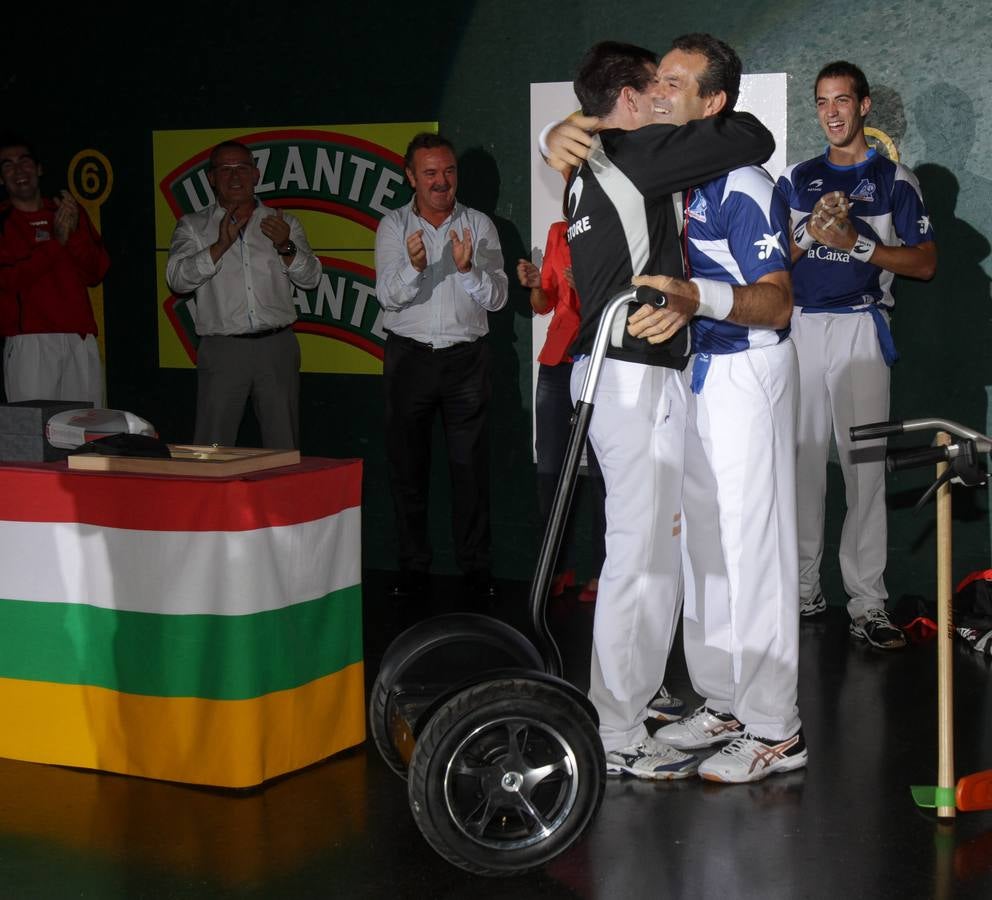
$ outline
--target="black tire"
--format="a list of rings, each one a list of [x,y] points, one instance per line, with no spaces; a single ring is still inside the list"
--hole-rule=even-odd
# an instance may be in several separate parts
[[[478,875],[501,876],[520,874],[545,864],[575,843],[595,817],[605,790],[605,757],[598,731],[588,714],[570,695],[553,685],[518,677],[487,682],[464,690],[442,706],[420,734],[410,762],[408,784],[410,805],[419,828],[432,847],[452,864]]]
[[[417,714],[460,683],[477,680],[487,672],[497,669],[512,668],[543,670],[544,664],[540,655],[527,638],[505,623],[479,614],[455,613],[419,622],[399,635],[387,649],[369,698],[369,730],[376,746],[389,768],[402,777],[407,778],[407,765],[413,750],[413,731],[420,728],[416,722],[403,720],[411,717],[411,709]]]
[[[407,776],[407,762],[397,748],[391,729],[393,718],[393,712],[390,708],[391,691],[381,672],[373,684],[369,701],[369,722],[371,736],[381,756],[391,770],[405,780]]]

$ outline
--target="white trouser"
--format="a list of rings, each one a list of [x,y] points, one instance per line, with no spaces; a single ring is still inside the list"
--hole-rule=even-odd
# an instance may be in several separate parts
[[[8,402],[41,400],[90,401],[96,409],[104,406],[103,374],[96,338],[92,335],[82,337],[74,333],[21,334],[6,338],[4,349],[4,385]]]
[[[803,313],[797,309],[792,318],[792,333],[799,359],[801,396],[798,434],[799,446],[797,461],[800,565],[800,597],[809,598],[820,590],[820,572],[824,543],[824,524],[828,453],[831,430],[834,434],[844,480],[847,510],[841,536],[839,558],[844,587],[850,599],[846,608],[852,618],[862,617],[868,608],[883,608],[887,595],[883,579],[887,555],[887,525],[885,497],[884,440],[850,442],[849,427],[888,420],[890,372],[882,357],[873,320],[869,314]]]
[[[594,623],[590,696],[600,716],[600,733],[607,752],[630,745],[646,737],[647,706],[663,680],[680,608],[681,580],[679,541],[683,443],[685,420],[685,393],[678,371],[607,359],[602,367],[589,436],[602,470],[606,488],[606,558],[600,577]],[[570,386],[573,400],[579,397],[589,360],[575,362]]]
[[[779,740],[792,736],[800,726],[797,704],[798,637],[798,577],[795,478],[795,426],[798,392],[797,360],[792,343],[787,340],[775,346],[712,357],[702,392],[688,397],[683,505],[683,562],[685,574],[684,638],[687,666],[695,691],[717,712],[732,712],[753,734]],[[684,373],[688,385],[692,364]]]

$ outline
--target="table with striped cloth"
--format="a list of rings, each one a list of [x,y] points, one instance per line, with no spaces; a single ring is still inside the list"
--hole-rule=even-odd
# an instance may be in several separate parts
[[[231,479],[158,477],[68,471],[63,464],[0,467],[0,756],[214,786],[247,787],[310,764],[365,740],[361,615],[361,461],[305,458],[300,465]]]

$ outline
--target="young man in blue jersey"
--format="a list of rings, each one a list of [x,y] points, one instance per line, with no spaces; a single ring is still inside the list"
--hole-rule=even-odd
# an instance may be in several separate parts
[[[806,766],[807,752],[797,706],[798,634],[798,564],[795,483],[795,433],[798,396],[798,365],[788,329],[793,304],[789,273],[787,204],[764,169],[752,166],[737,170],[685,192],[684,239],[688,280],[664,278],[635,279],[635,283],[650,283],[669,294],[669,307],[658,312],[645,307],[630,319],[630,333],[660,342],[690,317],[693,355],[684,376],[688,400],[684,466],[682,543],[685,590],[683,621],[686,660],[694,688],[704,699],[703,705],[681,722],[661,728],[654,738],[683,750],[724,746],[700,764],[699,775],[709,780],[742,784]],[[741,62],[731,47],[707,34],[690,34],[678,39],[659,65],[660,109],[674,125],[732,111],[739,91]]]
[[[822,68],[815,81],[816,115],[829,143],[825,154],[787,168],[778,183],[791,205],[793,275],[795,302],[792,331],[800,362],[801,404],[799,423],[798,481],[801,614],[816,615],[827,607],[820,585],[824,522],[827,457],[831,431],[835,438],[844,479],[847,507],[839,554],[852,636],[884,650],[905,647],[905,635],[890,621],[884,607],[887,596],[883,578],[887,539],[883,441],[860,443],[853,453],[849,427],[889,419],[889,366],[897,359],[889,327],[894,274],[929,280],[936,270],[936,247],[918,182],[911,170],[876,153],[867,143],[863,126],[871,108],[870,90],[863,71],[849,62],[837,61]]]

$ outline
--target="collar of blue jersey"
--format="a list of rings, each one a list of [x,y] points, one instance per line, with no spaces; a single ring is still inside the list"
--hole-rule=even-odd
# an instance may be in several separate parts
[[[824,153],[824,162],[830,168],[839,171],[846,171],[856,169],[867,165],[875,160],[878,155],[874,148],[869,148],[865,159],[852,165],[844,166],[833,163],[829,160],[829,154],[831,147],[828,145]]]

